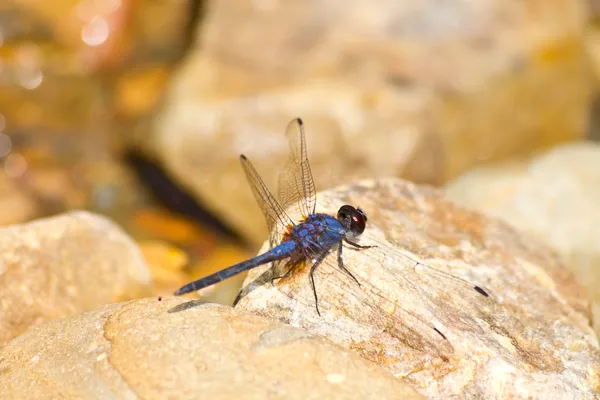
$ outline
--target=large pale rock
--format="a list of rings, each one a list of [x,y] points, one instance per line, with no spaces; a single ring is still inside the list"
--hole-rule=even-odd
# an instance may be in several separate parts
[[[458,203],[504,220],[545,242],[555,250],[575,273],[580,282],[586,287],[593,302],[595,330],[600,333],[600,144],[591,142],[583,142],[557,148],[527,161],[506,163],[473,170],[450,183],[446,188],[449,197]]]
[[[358,251],[345,244],[343,254],[344,265],[357,279],[361,287],[338,268],[336,255],[332,254],[316,269],[315,279],[321,316],[317,314],[307,268],[300,268],[284,279],[270,283],[271,271],[269,264],[251,271],[237,307],[291,324],[322,335],[375,361],[406,381],[415,384],[423,394],[433,398],[552,398],[586,399],[599,397],[600,353],[596,336],[590,325],[589,303],[573,276],[545,246],[520,234],[503,223],[461,208],[446,200],[440,191],[394,179],[387,179],[346,186],[320,194],[318,211],[334,214],[341,204],[360,205],[368,216],[368,225],[360,244],[378,246]],[[486,298],[474,285],[484,288],[490,296]]]
[[[448,1],[443,3],[431,1],[244,2],[225,0],[207,1],[205,17],[197,34],[196,48],[186,58],[167,95],[164,112],[156,119],[151,139],[145,132],[140,138],[165,165],[170,174],[187,186],[211,209],[252,240],[264,237],[262,219],[241,174],[237,157],[242,152],[249,156],[270,185],[288,153],[282,130],[292,117],[301,117],[306,121],[309,153],[319,188],[373,176],[404,176],[411,180],[440,183],[484,160],[499,159],[584,135],[591,87],[582,38],[586,20],[586,8],[583,1],[536,1],[535,5],[518,0]]]
[[[85,212],[73,212],[63,215],[0,229],[0,348],[13,338],[30,328],[51,320],[68,316],[109,303],[136,297],[149,292],[151,281],[150,274],[136,244],[117,226],[105,218]]]
[[[333,398],[356,399],[416,399],[422,397],[378,366],[311,334],[226,307],[171,297],[158,302],[155,297],[109,306],[67,319],[51,322],[16,339],[0,351],[0,391],[3,399],[48,399],[63,398],[144,399],[318,399]]]

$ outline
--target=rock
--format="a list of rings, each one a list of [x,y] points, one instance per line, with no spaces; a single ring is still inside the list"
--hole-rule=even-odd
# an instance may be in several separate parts
[[[417,182],[442,183],[481,161],[501,159],[585,135],[592,82],[583,42],[587,10],[582,2],[539,2],[533,7],[520,1],[482,1],[420,2],[363,1],[327,3],[317,2],[244,2],[216,0],[208,2],[202,24],[198,28],[195,47],[173,80],[166,97],[164,111],[156,120],[150,139],[144,130],[140,139],[178,181],[195,193],[200,201],[255,243],[261,242],[265,235],[261,217],[239,167],[238,155],[245,152],[271,187],[288,153],[283,133],[286,123],[294,117],[302,117],[306,124],[309,154],[320,189],[366,177],[401,176]]]
[[[46,324],[19,337],[0,351],[0,391],[5,399],[87,398],[126,399],[130,398],[163,399],[217,398],[222,399],[296,399],[319,398],[376,399],[416,399],[422,397],[378,366],[311,334],[226,307],[170,297],[159,302],[155,297],[108,306],[80,315]]]
[[[332,254],[316,269],[315,279],[321,316],[317,315],[306,266],[271,285],[272,271],[268,265],[250,271],[237,308],[278,320],[323,336],[380,364],[405,381],[416,385],[421,393],[431,398],[591,398],[599,396],[600,352],[597,339],[590,325],[589,303],[573,276],[545,246],[520,234],[504,223],[458,207],[444,198],[441,191],[395,179],[385,179],[346,186],[319,194],[317,211],[335,214],[341,204],[359,205],[368,214],[368,225],[359,243],[378,247],[358,251],[345,244],[343,254],[344,266],[356,277],[361,287],[338,268],[336,254]]]
[[[583,142],[559,147],[526,161],[500,164],[473,170],[447,185],[446,191],[451,199],[466,207],[478,210],[494,217],[500,218],[544,242],[555,250],[575,273],[578,279],[587,289],[593,304],[595,330],[600,334],[600,143]]]
[[[120,301],[149,293],[151,281],[149,272],[137,246],[123,231],[107,219],[85,212],[71,212],[66,214],[29,223],[0,229],[0,348],[13,338],[30,328],[55,319],[70,316],[108,303]]]

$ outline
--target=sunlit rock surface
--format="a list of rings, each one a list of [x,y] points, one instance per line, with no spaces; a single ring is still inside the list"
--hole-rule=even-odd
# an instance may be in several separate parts
[[[458,207],[444,198],[442,192],[396,179],[387,179],[344,186],[319,194],[317,211],[334,214],[342,204],[359,205],[368,215],[367,228],[359,243],[376,247],[357,251],[345,244],[343,252],[344,266],[359,280],[360,286],[338,268],[335,252],[315,271],[315,280],[321,316],[317,314],[306,266],[272,285],[270,265],[251,271],[237,307],[300,327],[321,335],[378,363],[432,398],[566,398],[589,399],[599,395],[600,354],[597,339],[590,325],[589,302],[572,275],[549,249],[498,221]],[[427,265],[416,265],[415,259]]]
[[[316,399],[333,398],[356,399],[421,399],[420,395],[378,366],[311,334],[223,306],[203,305],[198,301],[170,297],[160,301],[153,297],[109,306],[80,315],[46,324],[21,336],[0,351],[0,391],[3,399],[98,398],[109,399],[190,399],[208,398],[231,399]]]
[[[374,176],[401,176],[417,182],[442,183],[480,162],[500,159],[585,135],[592,83],[583,43],[586,14],[585,1],[524,2],[519,0],[450,1],[444,2],[399,1],[311,2],[244,2],[216,0],[207,2],[194,49],[187,57],[166,95],[164,113],[154,120],[153,135],[140,135],[141,143],[162,161],[170,173],[218,215],[257,244],[264,238],[262,219],[239,167],[238,155],[245,152],[271,187],[288,152],[283,133],[289,119],[302,116],[306,124],[309,156],[319,189]]]
[[[591,141],[557,147],[528,161],[505,163],[473,170],[450,183],[446,188],[449,197],[458,203],[504,220],[545,242],[563,258],[566,265],[574,271],[581,284],[585,286],[593,303],[595,330],[600,333],[600,145]]]
[[[48,321],[72,315],[110,303],[136,297],[149,292],[151,283],[149,272],[137,246],[119,227],[105,218],[85,212],[71,212],[66,214],[29,223],[0,229],[0,347],[28,329]]]

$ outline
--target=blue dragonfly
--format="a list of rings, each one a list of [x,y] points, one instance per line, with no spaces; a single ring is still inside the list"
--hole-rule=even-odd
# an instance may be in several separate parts
[[[358,249],[364,250],[376,246],[364,246],[355,242],[366,228],[367,216],[363,211],[350,205],[344,205],[339,208],[336,218],[327,214],[316,213],[316,189],[308,161],[303,121],[297,117],[289,123],[286,132],[290,147],[290,157],[279,177],[279,201],[273,196],[251,163],[243,154],[239,157],[250,186],[267,222],[270,238],[271,249],[264,253],[187,284],[176,291],[174,295],[180,295],[207,287],[264,264],[286,260],[285,267],[286,271],[283,275],[273,277],[272,281],[287,277],[297,266],[312,259],[309,277],[314,297],[316,311],[320,315],[314,272],[332,250],[337,249],[339,268],[359,285],[359,280],[344,266],[342,255],[344,242]]]
[[[272,277],[271,282],[286,277],[299,266],[308,262],[312,263],[308,275],[317,314],[321,315],[314,273],[332,251],[337,250],[337,267],[360,287],[361,283],[344,265],[342,255],[345,243],[357,250],[363,250],[375,247],[362,245],[357,242],[366,227],[367,215],[359,208],[347,204],[340,206],[336,217],[326,214],[316,212],[316,190],[307,155],[304,125],[301,119],[297,118],[289,122],[286,133],[290,148],[290,156],[286,165],[279,177],[278,201],[271,193],[251,163],[244,155],[240,156],[241,163],[253,193],[266,219],[270,235],[270,249],[259,255],[182,286],[174,295],[179,295],[202,289],[249,270],[268,263],[283,265],[284,274]],[[458,282],[461,287],[485,297],[490,296],[483,288],[464,280],[411,259],[415,264],[428,269],[429,273],[450,282]],[[413,318],[428,327],[445,340],[445,335],[438,329],[407,310]],[[441,286],[448,286],[447,281]]]

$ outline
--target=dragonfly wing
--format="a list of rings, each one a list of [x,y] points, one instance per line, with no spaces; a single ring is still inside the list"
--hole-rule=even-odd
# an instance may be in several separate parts
[[[466,331],[480,329],[479,325],[475,322],[485,311],[489,305],[495,302],[488,291],[484,287],[409,256],[403,251],[392,247],[384,240],[370,240],[379,247],[368,250],[369,263],[379,270],[378,287],[395,288],[405,296],[414,299],[420,308],[427,309],[431,313],[430,317],[443,325],[448,325]],[[374,287],[371,291],[371,296],[379,293]],[[369,281],[369,275],[362,275],[364,280]],[[409,304],[405,301],[403,306]]]
[[[290,155],[287,164],[280,174],[279,179],[279,200],[281,205],[295,221],[299,221],[314,213],[316,204],[316,190],[307,155],[306,143],[303,123],[301,119],[297,118],[289,123],[286,130],[286,136],[288,140],[290,148]]]
[[[344,246],[344,253],[357,251],[353,262],[344,265],[359,282],[360,286],[339,268],[338,261],[332,254],[317,268],[315,282],[321,311],[336,310],[336,315],[342,315],[363,326],[369,326],[382,334],[387,334],[414,350],[444,359],[455,353],[450,337],[446,337],[446,330],[469,332],[479,332],[483,329],[477,320],[489,318],[489,308],[495,303],[490,294],[483,288],[464,279],[421,262],[393,248],[383,241],[370,240],[368,244],[377,244],[377,248],[366,250],[357,250]],[[305,272],[282,281],[276,286],[289,297],[309,307],[315,306]],[[347,320],[342,330],[350,330]],[[359,337],[355,331],[351,336]]]
[[[283,234],[289,226],[293,224],[293,221],[281,205],[270,192],[265,184],[249,160],[244,155],[240,155],[240,160],[250,186],[257,202],[263,213],[266,220],[268,229],[270,233],[270,243],[272,247],[277,244]]]
[[[385,335],[389,335],[403,345],[417,351],[445,359],[455,352],[453,346],[443,333],[443,329],[437,327],[430,315],[424,315],[408,306],[404,305],[401,298],[394,298],[392,294],[382,293],[371,284],[368,279],[349,265],[347,266],[360,282],[360,286],[339,268],[334,254],[330,254],[317,269],[315,275],[315,285],[321,312],[334,311],[340,318],[341,330],[340,334],[349,333],[351,338],[359,338],[362,334],[355,330],[354,324],[370,328],[374,337],[380,337],[385,341]],[[277,283],[277,289],[294,301],[300,303],[308,310],[315,309],[315,300],[305,272],[289,279],[284,279]],[[327,325],[328,320],[323,320],[319,323]],[[302,270],[307,271],[310,263]],[[306,328],[300,320],[299,325]],[[311,316],[306,316],[309,323]],[[335,325],[325,329],[333,329]]]

